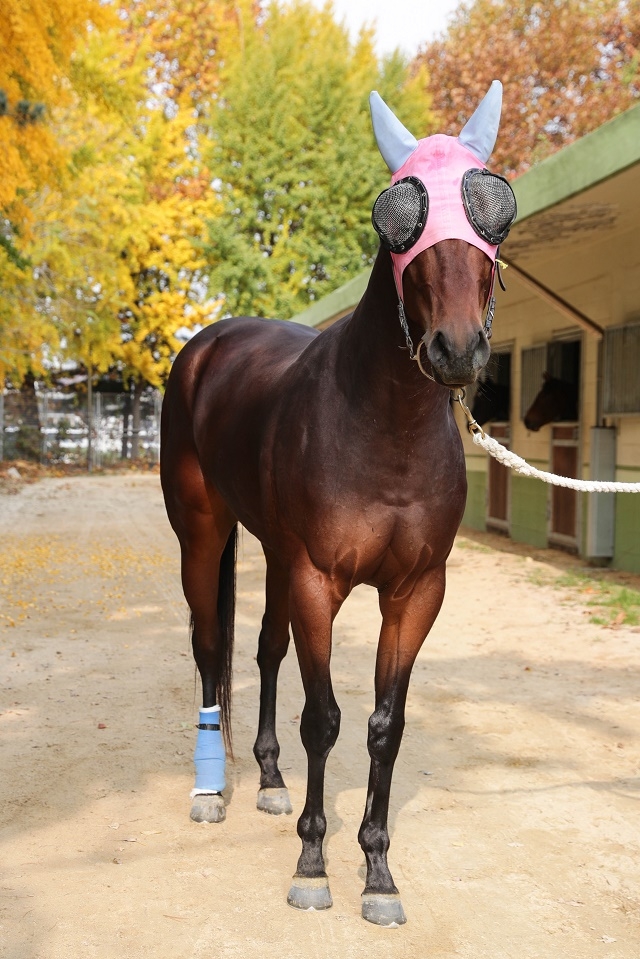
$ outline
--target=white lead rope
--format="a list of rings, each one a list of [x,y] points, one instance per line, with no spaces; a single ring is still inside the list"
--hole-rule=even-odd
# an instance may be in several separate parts
[[[522,475],[539,479],[550,484],[586,492],[621,492],[640,493],[640,483],[631,483],[600,481],[582,480],[559,476],[555,474],[535,468],[516,454],[502,446],[499,442],[485,433],[478,431],[473,433],[473,442],[484,449],[498,461]]]
[[[560,476],[546,471],[540,470],[532,466],[519,456],[505,447],[496,440],[486,434],[474,419],[470,411],[464,402],[464,390],[457,392],[452,390],[452,398],[459,403],[468,422],[469,429],[472,434],[474,444],[479,446],[501,463],[510,468],[521,475],[539,479],[544,482],[554,485],[585,492],[616,492],[640,493],[640,483],[629,483],[587,480],[582,480]]]

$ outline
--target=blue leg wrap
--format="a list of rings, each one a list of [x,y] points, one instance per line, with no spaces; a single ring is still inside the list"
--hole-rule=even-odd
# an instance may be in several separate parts
[[[218,706],[200,709],[200,718],[194,758],[196,773],[195,786],[191,797],[200,793],[220,793],[225,787],[225,752],[220,727],[220,710]]]

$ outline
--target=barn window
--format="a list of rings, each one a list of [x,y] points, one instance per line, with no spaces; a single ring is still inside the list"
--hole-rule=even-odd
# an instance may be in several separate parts
[[[540,346],[522,350],[521,406],[521,418],[523,418],[542,386],[543,374],[547,369],[547,344]]]
[[[476,382],[473,386],[466,388],[467,396],[471,398],[470,403],[472,407],[477,395],[485,396],[491,411],[491,419],[496,419],[495,413],[499,410],[498,420],[503,421],[509,421],[510,417],[511,397],[510,393],[511,381],[511,353],[507,351],[493,352],[492,350],[488,363],[480,373]]]
[[[640,368],[640,323],[606,330],[604,337],[603,364],[603,414],[640,413],[640,378],[637,373]]]
[[[509,388],[511,381],[511,352],[493,352],[485,369],[485,375],[484,379],[491,378],[493,382],[505,387]]]
[[[581,346],[580,340],[566,340],[558,339],[541,346],[522,350],[521,419],[525,415],[543,385],[543,373],[547,373],[552,377],[579,387],[580,381],[580,368]]]
[[[556,340],[549,342],[547,350],[547,370],[550,376],[578,386],[580,381],[580,352],[581,344],[579,340]]]

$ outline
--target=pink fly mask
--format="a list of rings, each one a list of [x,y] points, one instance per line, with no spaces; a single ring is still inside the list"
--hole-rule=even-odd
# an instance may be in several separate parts
[[[457,138],[444,135],[434,135],[418,141],[410,134],[376,92],[369,95],[374,132],[380,151],[392,174],[391,186],[379,196],[373,208],[372,221],[384,247],[391,252],[397,290],[401,303],[403,299],[402,277],[405,268],[419,253],[445,239],[461,239],[479,248],[495,263],[499,244],[505,239],[516,216],[516,201],[511,187],[503,177],[489,173],[485,165],[494,147],[500,121],[502,84],[494,80],[488,92]]]

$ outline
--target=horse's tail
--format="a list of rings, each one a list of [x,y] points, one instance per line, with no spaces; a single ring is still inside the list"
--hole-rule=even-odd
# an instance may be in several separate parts
[[[236,584],[236,568],[238,529],[236,524],[229,535],[220,561],[217,606],[218,628],[218,644],[215,668],[216,682],[216,702],[220,707],[220,722],[223,739],[228,754],[233,758],[231,723],[232,681],[232,664],[233,654]],[[190,622],[191,632],[193,632],[193,616],[191,613]]]
[[[217,607],[219,630],[218,662],[216,671],[217,679],[216,691],[220,714],[223,738],[228,752],[233,757],[231,724],[232,678],[232,660],[233,654],[236,587],[236,569],[238,528],[236,524],[230,533],[221,558],[220,566]]]

